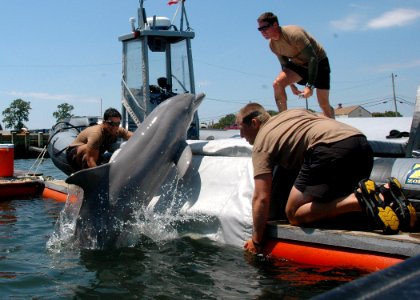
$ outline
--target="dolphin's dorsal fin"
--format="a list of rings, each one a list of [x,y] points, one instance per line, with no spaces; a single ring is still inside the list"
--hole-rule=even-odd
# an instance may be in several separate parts
[[[91,189],[97,189],[98,186],[105,181],[108,182],[109,175],[110,165],[109,163],[96,167],[79,171],[73,174],[66,179],[66,183],[70,184],[74,184],[80,186],[84,190],[85,194]]]
[[[190,147],[185,141],[180,147],[179,151],[179,155],[175,162],[178,172],[179,177],[184,177],[184,176],[190,167],[192,163],[192,152]]]

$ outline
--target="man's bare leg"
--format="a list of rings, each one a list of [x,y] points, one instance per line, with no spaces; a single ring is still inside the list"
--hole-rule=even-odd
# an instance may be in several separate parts
[[[325,116],[331,118],[335,118],[334,111],[334,109],[330,106],[329,99],[329,90],[325,89],[318,89],[317,87],[316,91],[317,93],[317,97],[319,104],[319,105]]]
[[[286,205],[286,214],[289,221],[292,225],[306,225],[320,220],[332,218],[345,213],[358,211],[362,211],[357,199],[353,193],[345,197],[341,197],[330,202],[320,202],[314,201],[313,197],[305,195],[294,187],[293,186]]]
[[[279,75],[274,81],[273,84],[275,101],[279,111],[280,112],[287,110],[287,98],[286,87],[293,83],[297,82],[301,80],[301,78],[298,74],[293,71],[286,68]]]

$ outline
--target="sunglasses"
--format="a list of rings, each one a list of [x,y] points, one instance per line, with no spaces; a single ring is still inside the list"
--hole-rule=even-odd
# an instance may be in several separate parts
[[[119,127],[120,126],[120,122],[114,122],[110,120],[108,120],[104,122],[107,123],[112,126],[115,127]]]
[[[259,30],[257,31],[264,32],[273,25],[271,24],[267,24],[269,25],[265,25],[257,28]]]
[[[252,119],[253,119],[260,115],[261,113],[258,111],[253,111],[242,119],[242,123],[248,125],[248,126],[251,125]]]

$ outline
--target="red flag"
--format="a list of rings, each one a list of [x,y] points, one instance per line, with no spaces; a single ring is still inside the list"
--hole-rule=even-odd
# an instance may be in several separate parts
[[[168,0],[168,5],[178,4],[180,1],[180,0],[170,0],[169,2]],[[182,1],[184,0],[181,0]]]

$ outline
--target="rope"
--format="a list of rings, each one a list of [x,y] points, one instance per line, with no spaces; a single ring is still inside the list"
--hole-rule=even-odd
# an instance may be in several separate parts
[[[43,163],[45,154],[47,153],[47,146],[44,146],[44,147],[40,153],[37,158],[28,171],[25,175],[28,176],[30,176],[30,174],[36,174],[40,165]],[[31,171],[34,167],[35,166],[36,166],[34,171],[33,172]]]

